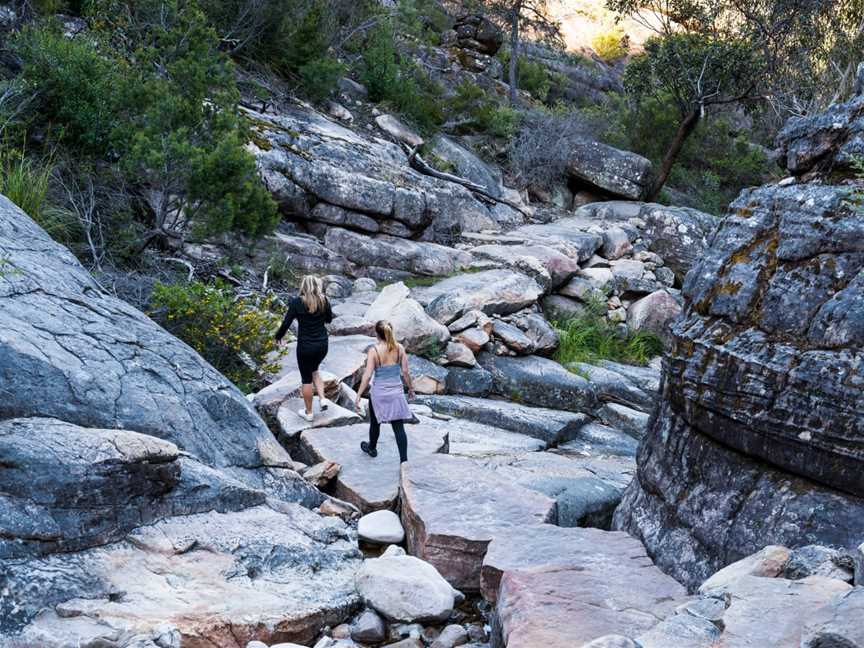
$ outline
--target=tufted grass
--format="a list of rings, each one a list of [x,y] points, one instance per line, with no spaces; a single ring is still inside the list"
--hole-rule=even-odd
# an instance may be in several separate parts
[[[584,363],[595,364],[601,360],[610,360],[627,364],[644,366],[654,357],[660,354],[663,348],[661,339],[653,333],[642,331],[630,331],[624,336],[598,312],[598,308],[592,305],[585,314],[554,325],[559,335],[559,346],[554,356],[555,360],[569,369],[573,363]]]

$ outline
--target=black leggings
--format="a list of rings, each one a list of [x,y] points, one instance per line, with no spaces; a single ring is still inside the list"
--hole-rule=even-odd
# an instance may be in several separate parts
[[[321,363],[327,355],[328,351],[328,342],[326,339],[322,341],[299,341],[296,350],[296,356],[302,384],[307,385],[313,383],[313,374],[318,370]]]
[[[405,430],[403,420],[391,421],[391,423],[400,457],[400,463],[407,462],[407,436]],[[370,397],[369,404],[370,421],[369,436],[369,444],[372,449],[376,449],[378,440],[380,435],[380,424],[375,414],[371,399]]]

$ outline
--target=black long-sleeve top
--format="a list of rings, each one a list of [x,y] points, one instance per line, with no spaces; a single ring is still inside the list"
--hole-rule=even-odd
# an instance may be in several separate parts
[[[311,314],[300,297],[294,297],[289,303],[288,308],[281,325],[275,336],[276,340],[281,340],[284,336],[295,319],[298,321],[298,341],[307,342],[322,342],[328,339],[326,324],[332,322],[333,316],[329,301],[325,298],[324,307]]]

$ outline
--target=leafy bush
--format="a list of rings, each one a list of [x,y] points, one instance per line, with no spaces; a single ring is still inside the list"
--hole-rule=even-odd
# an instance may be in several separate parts
[[[29,117],[34,126],[49,126],[49,138],[73,151],[115,163],[132,185],[157,197],[147,207],[148,229],[140,246],[169,237],[183,236],[193,225],[205,232],[239,231],[254,237],[270,231],[278,220],[275,203],[257,176],[254,158],[245,148],[246,134],[237,112],[238,95],[232,62],[219,50],[219,40],[194,2],[170,2],[147,0],[131,6],[116,0],[93,0],[87,7],[92,28],[86,37],[67,38],[54,24],[37,25],[23,32],[15,46],[24,63],[22,77],[38,98]]]
[[[727,114],[714,112],[706,117],[687,140],[670,175],[669,186],[686,192],[697,209],[716,214],[720,214],[743,187],[761,184],[770,176],[770,166],[763,150],[736,133]],[[639,153],[658,165],[665,152],[666,144],[671,140],[678,126],[678,114],[672,99],[666,95],[644,96],[639,103],[630,102],[625,96],[611,97],[605,105],[580,111],[582,118],[593,125],[595,136],[614,146]]]
[[[304,92],[314,101],[322,101],[331,95],[336,87],[339,80],[345,72],[345,66],[337,60],[331,57],[324,57],[311,60],[298,68],[298,72]]]
[[[625,56],[628,52],[629,47],[628,38],[622,29],[618,25],[611,28],[596,35],[592,40],[592,48],[603,61],[612,62]]]
[[[554,76],[544,64],[538,61],[534,61],[525,57],[519,57],[517,64],[517,77],[519,87],[528,92],[536,101],[545,102],[553,83]],[[509,49],[503,47],[498,56],[506,70],[509,65],[510,55]]]
[[[604,359],[631,364],[645,365],[649,360],[662,352],[662,341],[652,333],[641,331],[630,331],[623,337],[617,329],[602,316],[596,307],[589,310],[586,314],[561,323],[556,323],[556,329],[559,335],[559,345],[554,357],[556,361],[565,366],[572,363],[595,363]]]
[[[522,117],[521,113],[507,105],[502,105],[487,96],[484,90],[475,84],[466,81],[457,86],[455,95],[448,100],[448,109],[451,114],[467,117],[475,129],[495,136],[508,138],[515,134]]]
[[[246,299],[235,299],[230,290],[221,285],[207,285],[200,282],[186,284],[156,284],[151,297],[151,315],[171,333],[191,346],[219,371],[235,383],[242,391],[249,392],[258,387],[264,375],[278,370],[278,358],[284,355],[272,337],[281,319],[274,312],[274,301],[272,297],[261,298],[257,303]]]
[[[440,106],[441,88],[416,66],[407,62],[400,62],[396,47],[393,25],[388,20],[381,20],[369,34],[366,45],[363,50],[360,71],[361,80],[369,90],[369,96],[372,101],[387,103],[426,134],[430,133],[437,129],[443,121],[443,113]]]

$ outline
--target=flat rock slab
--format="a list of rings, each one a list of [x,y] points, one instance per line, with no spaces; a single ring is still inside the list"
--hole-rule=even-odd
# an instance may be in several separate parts
[[[314,463],[329,460],[339,463],[342,468],[335,481],[335,496],[356,505],[363,513],[394,508],[399,492],[400,465],[398,451],[389,425],[383,424],[378,445],[378,455],[373,459],[361,451],[360,442],[368,440],[369,424],[357,424],[348,426],[307,430],[301,434],[300,443],[302,451]],[[414,425],[406,425],[409,463],[440,452],[446,452],[448,441],[446,424],[440,421],[430,422]]]
[[[508,399],[530,405],[570,411],[591,413],[597,409],[598,401],[594,389],[588,380],[569,371],[553,360],[537,356],[530,356],[514,358],[484,353],[477,357],[480,365],[492,374],[494,393]]]
[[[425,396],[417,399],[439,413],[454,416],[525,435],[541,440],[548,446],[555,445],[579,438],[579,431],[591,420],[583,414],[538,407],[531,407],[508,401],[495,400],[466,396]]]
[[[305,409],[303,398],[292,398],[283,402],[276,414],[280,432],[280,440],[284,443],[296,441],[297,437],[305,430],[317,428],[343,426],[359,423],[362,419],[357,413],[331,402],[327,409],[322,411],[316,397],[313,402],[313,421],[309,422],[299,415],[298,410]]]
[[[149,638],[167,623],[177,628],[180,642],[162,645],[242,647],[256,639],[270,645],[282,642],[312,643],[323,625],[335,625],[345,620],[361,604],[353,582],[362,560],[343,523],[333,518],[323,518],[299,506],[285,504],[277,511],[263,505],[228,515],[214,512],[175,518],[133,531],[127,542],[71,554],[58,554],[31,561],[4,564],[4,576],[11,590],[10,606],[27,609],[49,608],[12,638],[0,633],[0,644],[7,648],[65,648],[82,645],[126,645],[124,639],[139,633]]]
[[[403,467],[401,481],[402,521],[406,531],[409,552],[431,563],[456,589],[476,591],[480,589],[480,568],[489,542],[498,535],[508,535],[515,529],[526,525],[555,521],[555,501],[544,495],[518,486],[491,471],[484,470],[471,460],[443,455],[431,455]]]
[[[830,603],[839,595],[847,594],[852,586],[839,580],[818,576],[812,576],[796,581],[780,578],[769,578],[747,575],[739,578],[723,587],[712,590],[712,594],[731,594],[731,603],[723,616],[724,631],[720,639],[715,645],[719,648],[780,647],[801,645],[803,623],[812,612]]]
[[[648,367],[631,367],[615,363],[607,363],[602,366],[585,363],[573,363],[572,368],[590,382],[601,402],[617,403],[644,412],[651,412],[659,397],[659,371]]]
[[[462,419],[453,419],[446,424],[449,434],[449,455],[479,458],[500,455],[511,455],[517,453],[531,453],[545,449],[546,445],[543,441],[532,437],[491,426]]]
[[[511,534],[495,539],[489,547],[483,566],[483,593],[496,601],[496,613],[503,646],[510,648],[577,648],[605,635],[613,634],[635,636],[650,629],[685,600],[686,592],[682,586],[655,567],[640,542],[624,533],[602,531],[595,529],[564,529],[547,524],[513,530]]]
[[[620,501],[624,490],[636,472],[635,459],[621,457],[595,458],[563,455],[550,452],[535,452],[507,455],[503,454],[493,455],[477,460],[478,464],[511,482],[553,498],[557,504],[557,524],[563,527],[588,526],[606,528],[610,525],[613,511]]]

